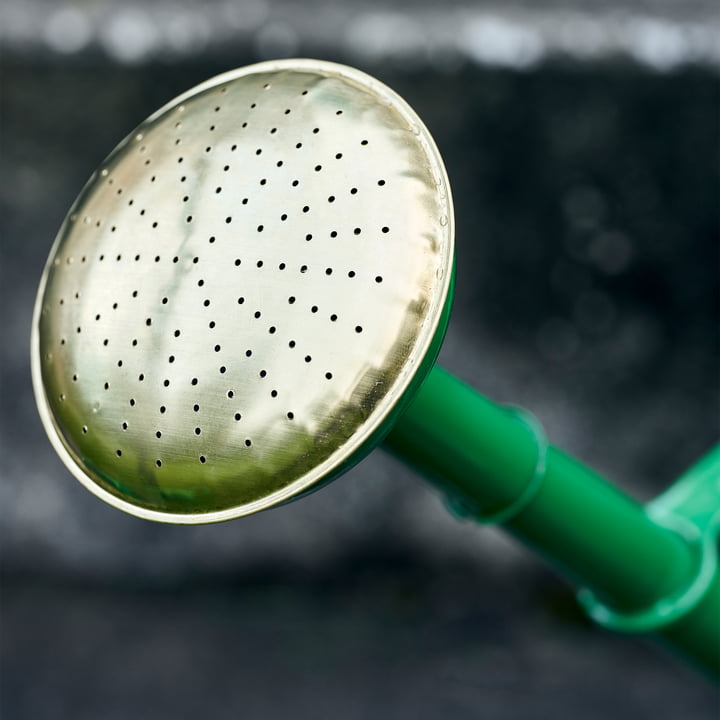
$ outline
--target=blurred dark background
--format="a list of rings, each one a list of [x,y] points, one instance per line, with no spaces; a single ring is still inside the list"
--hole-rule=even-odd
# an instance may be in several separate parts
[[[456,200],[458,269],[456,304],[440,362],[497,401],[523,404],[540,417],[552,439],[645,501],[658,493],[717,440],[720,354],[718,296],[720,23],[712,2],[544,2],[504,4],[362,0],[352,3],[195,0],[144,2],[6,0],[0,8],[2,77],[0,189],[2,322],[0,438],[0,711],[2,718],[276,718],[557,718],[716,718],[720,705],[716,688],[656,645],[596,629],[580,614],[571,589],[540,560],[495,530],[457,521],[422,480],[379,450],[335,484],[293,505],[225,524],[190,528],[150,524],[107,507],[79,486],[54,455],[37,418],[31,389],[28,354],[31,310],[42,267],[62,217],[85,180],[116,142],[159,105],[205,78],[239,65],[279,56],[312,56],[353,64],[385,81],[411,103],[434,134],[447,165]]]

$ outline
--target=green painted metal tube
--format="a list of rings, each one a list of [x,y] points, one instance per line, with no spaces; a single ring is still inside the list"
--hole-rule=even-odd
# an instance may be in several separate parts
[[[502,522],[512,534],[531,546],[592,595],[593,602],[620,615],[632,617],[646,612],[664,598],[679,596],[692,583],[698,572],[698,549],[678,532],[652,520],[645,508],[574,459],[546,443],[539,424],[523,411],[497,406],[437,366],[385,440],[385,446],[433,480],[459,512],[484,522]],[[713,616],[713,600],[720,590],[717,583],[691,611],[661,630],[667,641],[706,667],[720,674],[720,625]]]
[[[672,623],[658,630],[661,641],[684,656],[691,662],[715,676],[720,676],[720,575],[715,573],[709,586],[698,603],[688,612]]]

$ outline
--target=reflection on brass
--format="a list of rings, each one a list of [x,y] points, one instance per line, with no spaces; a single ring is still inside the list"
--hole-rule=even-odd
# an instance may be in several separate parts
[[[40,412],[51,439],[67,466],[92,492],[121,509],[149,519],[191,523],[228,519],[273,506],[311,488],[356,455],[403,395],[430,346],[448,294],[453,250],[452,207],[445,170],[431,137],[412,110],[394,92],[357,70],[319,61],[293,60],[258,64],[214,78],[166,105],[124,139],[87,183],[60,229],[40,286],[33,325],[33,375]]]

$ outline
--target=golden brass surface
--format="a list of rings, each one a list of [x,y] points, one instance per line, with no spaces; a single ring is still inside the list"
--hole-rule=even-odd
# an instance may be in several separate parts
[[[398,403],[432,341],[449,289],[453,249],[452,205],[445,170],[431,137],[410,107],[392,91],[360,71],[321,61],[293,60],[258,64],[216,77],[164,106],[118,145],[85,186],[60,229],[39,288],[33,328],[33,379],[43,422],[64,463],[92,492],[121,509],[149,519],[188,523],[229,519],[280,503],[310,488],[354,455]]]

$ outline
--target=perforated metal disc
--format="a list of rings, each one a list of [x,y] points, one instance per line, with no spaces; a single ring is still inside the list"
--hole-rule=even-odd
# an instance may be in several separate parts
[[[369,76],[343,66],[308,59],[258,64],[218,76],[166,105],[123,140],[87,183],[60,229],[42,280],[35,309],[32,356],[34,385],[44,425],[65,464],[92,492],[121,509],[151,519],[189,523],[228,519],[284,502],[337,474],[367,451],[431,352],[436,351],[451,280],[453,248],[452,206],[444,167],[430,135],[404,100]]]

